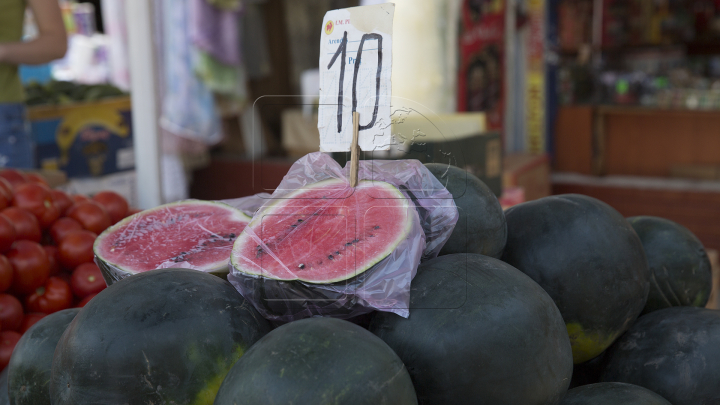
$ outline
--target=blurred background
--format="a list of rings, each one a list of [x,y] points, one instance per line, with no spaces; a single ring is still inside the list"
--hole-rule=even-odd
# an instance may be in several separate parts
[[[689,227],[709,249],[720,249],[720,0],[395,0],[393,56],[393,131],[397,141],[391,152],[367,154],[363,158],[410,158],[455,164],[474,173],[494,190],[505,207],[556,193],[584,193],[605,201],[627,216],[656,214]],[[319,150],[317,123],[318,65],[323,16],[328,10],[385,2],[364,0],[60,0],[69,44],[65,58],[42,66],[20,66],[35,147],[36,168],[62,172],[71,191],[87,194],[106,188],[117,191],[141,208],[186,198],[222,199],[272,191],[297,157]],[[38,34],[29,11],[23,28],[26,40]],[[346,154],[335,154],[343,162]]]

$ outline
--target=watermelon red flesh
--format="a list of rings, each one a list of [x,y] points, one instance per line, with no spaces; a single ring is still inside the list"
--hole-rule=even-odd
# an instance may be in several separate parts
[[[240,272],[280,280],[294,280],[326,284],[349,279],[365,271],[390,254],[409,233],[412,219],[409,202],[397,188],[385,182],[361,181],[355,189],[350,188],[346,182],[333,179],[316,183],[306,188],[296,191],[277,201],[255,217],[235,243],[232,255],[232,266]]]
[[[183,201],[167,204],[144,211],[125,219],[107,230],[96,240],[94,248],[96,257],[108,264],[131,273],[143,272],[159,268],[176,267],[184,267],[206,271],[213,271],[227,267],[233,242],[251,219],[241,211],[222,203],[203,201]]]

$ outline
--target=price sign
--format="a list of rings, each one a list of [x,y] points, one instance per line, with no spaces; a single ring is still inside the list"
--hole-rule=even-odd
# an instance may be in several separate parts
[[[333,10],[325,14],[321,35],[320,58],[320,102],[318,126],[320,134],[320,150],[324,152],[337,152],[350,151],[353,134],[353,112],[359,112],[359,147],[366,151],[390,149],[391,139],[390,103],[391,93],[392,33],[394,4],[386,3],[377,5]]]

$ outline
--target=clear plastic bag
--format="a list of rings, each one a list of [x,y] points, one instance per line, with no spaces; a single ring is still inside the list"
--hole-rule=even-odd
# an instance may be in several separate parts
[[[410,285],[421,260],[435,257],[449,237],[458,219],[458,212],[451,195],[433,175],[417,160],[384,161],[360,161],[358,180],[388,183],[395,186],[395,200],[403,200],[401,211],[409,223],[409,230],[389,254],[365,271],[337,282],[301,281],[304,265],[287,265],[268,245],[271,239],[276,243],[309,225],[301,220],[283,235],[269,235],[265,239],[260,236],[265,218],[272,218],[282,201],[293,201],[289,211],[296,210],[298,218],[319,218],[354,192],[348,181],[349,165],[343,168],[327,154],[317,152],[307,155],[296,162],[273,194],[271,200],[256,212],[253,222],[247,227],[233,249],[228,279],[266,318],[278,322],[286,322],[314,316],[329,316],[347,319],[376,310],[392,312],[404,317],[408,316]],[[269,273],[257,263],[257,255],[247,254],[249,247],[257,244],[257,249],[283,276]],[[294,198],[297,193],[309,190],[325,180],[323,192],[331,193],[320,198]],[[286,220],[286,216],[281,216],[275,223]],[[333,261],[332,253],[328,258]]]
[[[272,198],[272,195],[268,193],[260,193],[253,195],[239,198],[223,200],[220,201],[244,212],[247,216],[253,217],[256,211],[265,203]]]

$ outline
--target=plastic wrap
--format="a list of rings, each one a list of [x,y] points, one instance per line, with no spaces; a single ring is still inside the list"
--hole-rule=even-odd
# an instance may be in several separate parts
[[[272,195],[268,193],[259,193],[254,195],[239,198],[223,200],[220,201],[244,212],[247,216],[253,217],[256,211],[272,197]]]
[[[337,162],[324,153],[312,153],[298,160],[291,168],[268,202],[256,212],[254,219],[234,245],[228,279],[266,318],[279,322],[286,322],[313,316],[329,316],[347,319],[376,310],[392,312],[404,317],[408,316],[410,285],[421,259],[435,257],[449,237],[458,219],[458,212],[451,195],[442,185],[418,160],[387,161],[361,161],[359,169],[359,180],[388,183],[395,186],[395,201],[402,200],[400,212],[407,216],[399,223],[408,224],[405,234],[386,256],[367,270],[341,281],[327,283],[302,281],[301,269],[286,265],[265,242],[277,235],[263,239],[259,235],[265,217],[271,218],[281,201],[294,200],[292,208],[302,215],[320,216],[338,201],[349,197],[354,191],[348,181],[349,167],[341,168]],[[329,179],[333,187],[329,194],[311,201],[293,196]],[[280,269],[281,277],[270,274],[255,262],[258,258],[246,253],[251,243]],[[300,231],[303,221],[298,221],[301,225],[288,231],[287,236],[276,236],[280,240]]]
[[[251,215],[270,195],[266,194],[221,201],[185,200],[160,206],[120,222],[108,232],[101,235],[95,249],[95,261],[101,269],[106,282],[109,285],[138,271],[144,271],[159,268],[187,268],[211,273],[223,277],[227,276],[229,259],[233,242],[251,219]],[[113,246],[109,251],[105,251],[100,247],[106,237],[113,237]],[[214,260],[208,260],[205,252],[212,252]],[[218,257],[217,251],[226,251],[225,257]],[[136,259],[134,264],[127,263]],[[108,235],[114,231],[115,236]],[[130,272],[128,266],[135,270]],[[178,234],[181,229],[184,235]]]

